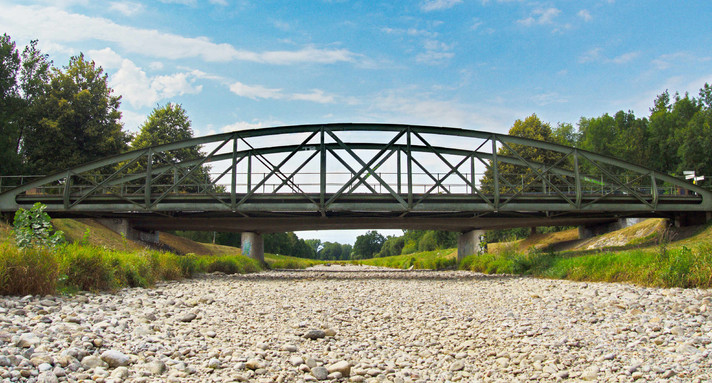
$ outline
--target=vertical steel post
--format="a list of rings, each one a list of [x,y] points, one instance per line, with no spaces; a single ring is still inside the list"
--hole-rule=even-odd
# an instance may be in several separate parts
[[[413,187],[412,166],[412,162],[411,139],[411,126],[407,126],[407,137],[407,171],[408,193],[408,209],[412,208],[413,204]]]
[[[475,183],[476,179],[475,172],[475,166],[474,155],[470,155],[471,179],[471,194],[473,195],[476,193],[475,188]]]
[[[499,185],[498,161],[497,154],[496,136],[492,135],[491,139],[492,141],[492,153],[493,159],[492,163],[493,169],[493,177],[494,185],[493,183],[494,201],[494,208],[496,212],[499,207],[500,194]]]
[[[149,209],[151,206],[151,195],[152,173],[152,162],[153,150],[149,148],[147,155],[146,175],[145,184],[144,197],[146,209]]]
[[[71,186],[72,178],[71,174],[67,171],[66,181],[65,181],[63,197],[64,208],[69,210],[70,200]]]
[[[236,135],[233,139],[232,165],[231,174],[231,189],[230,193],[231,203],[232,210],[234,211],[236,207],[236,198],[237,176],[237,159],[238,139]]]
[[[325,130],[322,125],[320,133],[320,208],[322,215],[325,215],[325,208],[326,180],[326,160],[325,137]]]
[[[248,153],[247,168],[247,187],[248,193],[252,191],[251,183],[252,163],[251,157],[251,152]]]
[[[400,196],[401,192],[401,150],[399,147],[397,150],[397,171],[396,169],[397,175],[397,192]]]
[[[579,157],[578,150],[574,149],[574,164],[575,186],[575,204],[577,209],[580,209],[581,205],[582,197],[582,187],[580,171],[579,166]]]

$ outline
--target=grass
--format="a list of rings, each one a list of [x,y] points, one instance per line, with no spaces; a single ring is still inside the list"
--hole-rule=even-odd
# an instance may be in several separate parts
[[[304,269],[311,266],[324,263],[323,261],[318,260],[301,258],[289,256],[265,253],[265,261],[270,269]]]
[[[39,248],[29,249],[20,249],[6,241],[0,244],[0,295],[53,294],[57,292],[70,293],[78,291],[110,291],[126,287],[149,287],[161,280],[178,280],[184,278],[189,278],[201,273],[220,272],[227,274],[256,272],[262,270],[262,266],[259,262],[241,255],[212,256],[208,255],[177,255],[173,253],[147,249],[136,251],[121,251],[77,243],[64,245],[51,250]]]
[[[559,253],[551,251],[534,250],[524,254],[513,246],[479,256],[468,256],[459,264],[462,269],[494,274],[511,274],[530,275],[539,277],[582,281],[627,282],[645,286],[666,287],[688,287],[708,288],[712,287],[712,242],[697,242],[689,247],[684,244],[671,244],[663,243],[645,248],[617,251],[606,251],[583,255],[572,252]],[[707,235],[709,228],[701,234]]]
[[[415,269],[436,269],[434,270],[453,268],[457,266],[457,249],[444,249],[410,254],[351,261],[354,264],[405,269],[412,267]]]

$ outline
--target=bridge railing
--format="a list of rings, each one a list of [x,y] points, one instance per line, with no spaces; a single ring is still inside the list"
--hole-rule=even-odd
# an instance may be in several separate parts
[[[527,183],[527,178],[531,175],[523,173],[502,173],[500,177],[513,180],[505,195],[520,193],[527,195],[553,195],[559,192],[569,195],[576,194],[576,188],[573,182],[559,182],[552,176],[547,176],[548,182],[539,182],[535,187]],[[412,189],[414,193],[426,193],[430,190],[435,194],[471,195],[475,193],[471,185],[460,182],[425,182],[431,175],[440,180],[446,173],[435,172],[430,174],[422,173],[413,173]],[[229,183],[215,183],[211,179],[217,177],[219,173],[209,173],[210,178],[202,182],[184,182],[171,191],[170,195],[203,194],[208,192],[225,193],[232,187]],[[245,193],[257,184],[261,184],[257,194],[291,194],[292,190],[284,186],[284,182],[261,182],[269,178],[266,172],[249,173],[250,181],[236,182],[239,192]],[[614,184],[606,183],[605,177],[598,175],[583,175],[583,183],[580,191],[585,195],[628,194]],[[139,196],[144,190],[144,185],[137,183],[125,183],[103,189],[94,195],[120,195],[126,197]],[[320,173],[304,173],[294,177],[294,184],[307,193],[318,194],[321,186]],[[92,189],[109,175],[103,174],[92,174],[83,176],[92,182],[79,183],[73,182],[68,189],[70,195],[80,195]],[[67,191],[66,183],[61,180],[28,190],[24,195],[61,195]],[[42,176],[0,176],[0,193],[14,188]],[[340,172],[327,173],[326,192],[336,192],[354,173]],[[396,172],[377,172],[376,174],[401,194],[404,190],[403,177]],[[385,194],[389,193],[381,182],[364,182],[366,183],[348,189],[348,193],[363,193],[372,194],[372,190]],[[660,185],[655,189],[659,195],[677,196],[689,195],[689,191],[673,185]],[[653,190],[648,182],[632,182],[630,177],[625,177],[625,182],[632,188],[643,195],[653,195]],[[470,174],[464,171],[463,175],[469,179],[474,179],[475,189],[483,188],[484,173]],[[156,183],[151,186],[157,192],[173,187],[173,183]],[[241,172],[236,175],[243,180],[248,178],[248,173]]]

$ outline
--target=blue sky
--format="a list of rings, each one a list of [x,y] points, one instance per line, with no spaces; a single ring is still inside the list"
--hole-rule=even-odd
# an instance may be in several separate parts
[[[39,46],[59,66],[66,65],[70,56],[81,52],[103,66],[116,93],[122,95],[122,111],[126,130],[135,131],[153,107],[170,102],[181,103],[190,115],[197,136],[232,130],[288,124],[335,122],[383,122],[423,124],[502,132],[506,132],[514,121],[534,113],[553,125],[622,110],[633,110],[639,116],[646,116],[655,96],[665,90],[695,93],[706,82],[712,82],[712,3],[708,1],[571,1],[461,0],[377,1],[318,0],[304,1],[193,0],[126,1],[52,0],[0,1],[0,33],[7,33],[22,47],[31,39],[39,39]],[[328,240],[352,241],[356,232],[318,234]]]

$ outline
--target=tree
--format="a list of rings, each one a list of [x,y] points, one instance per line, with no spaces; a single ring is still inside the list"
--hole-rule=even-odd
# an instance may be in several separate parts
[[[62,70],[53,68],[52,77],[45,94],[39,95],[37,105],[42,115],[37,125],[27,126],[24,139],[23,151],[29,170],[37,174],[47,174],[121,152],[126,149],[128,137],[122,130],[121,115],[118,109],[120,104],[120,96],[112,96],[113,91],[108,85],[108,80],[101,67],[97,67],[93,61],[88,61],[82,55],[71,57],[69,64]]]
[[[520,191],[529,192],[538,192],[542,190],[542,181],[537,179],[534,171],[527,166],[498,162],[498,168],[500,193],[515,193]],[[528,161],[549,165],[558,164],[557,167],[566,167],[570,164],[565,161],[559,161],[564,158],[565,154],[558,152],[520,144],[509,144],[509,147],[502,147],[497,150],[498,155],[516,158],[520,157]],[[542,141],[558,143],[553,134],[550,125],[542,121],[534,114],[523,120],[517,120],[509,131],[509,135]],[[482,180],[482,190],[489,194],[493,193],[494,179],[493,167],[489,165]]]
[[[186,111],[181,105],[170,103],[154,108],[140,128],[139,132],[131,142],[130,147],[134,150],[185,140],[193,138],[193,131],[191,127],[191,122]],[[203,159],[204,155],[197,146],[192,146],[161,153],[160,157],[155,155],[152,160],[153,167],[178,163],[186,161]],[[207,184],[211,182],[209,174],[210,169],[206,164],[186,178],[185,184]],[[188,171],[161,177],[153,182],[157,184],[172,184],[173,180],[179,177],[183,177]],[[134,173],[146,170],[147,158],[140,158],[130,171]],[[191,186],[186,191],[196,191],[198,187]],[[161,189],[157,186],[156,190]]]
[[[679,148],[687,125],[701,108],[701,103],[687,95],[683,99],[676,93],[672,105],[667,91],[658,96],[652,109],[647,132],[649,139],[647,143],[640,145],[647,149],[648,157],[647,165],[654,169],[665,172],[674,172],[680,167]]]
[[[371,258],[381,250],[385,239],[381,234],[376,231],[368,231],[366,234],[358,236],[353,247],[354,259],[362,259]]]
[[[645,150],[641,150],[641,146],[645,146],[648,141],[647,120],[636,118],[632,111],[626,112],[620,110],[613,116],[606,114],[600,117],[590,118],[583,118],[579,121],[580,143],[580,148],[597,153],[621,159],[638,164],[646,164],[648,155]],[[617,169],[611,168],[612,172]],[[592,172],[592,169],[585,169]]]
[[[337,260],[344,259],[342,255],[342,245],[338,243],[332,242],[325,242],[318,255],[318,258],[322,260]]]
[[[21,166],[21,159],[16,150],[16,139],[19,133],[20,127],[18,119],[22,106],[22,101],[19,93],[18,82],[18,75],[21,64],[20,56],[14,42],[10,38],[7,34],[3,34],[0,38],[0,174],[6,175],[11,174],[19,174]]]
[[[397,255],[400,255],[403,248],[405,244],[405,238],[402,236],[388,236],[385,241],[380,252],[375,256],[380,257],[385,257]]]

